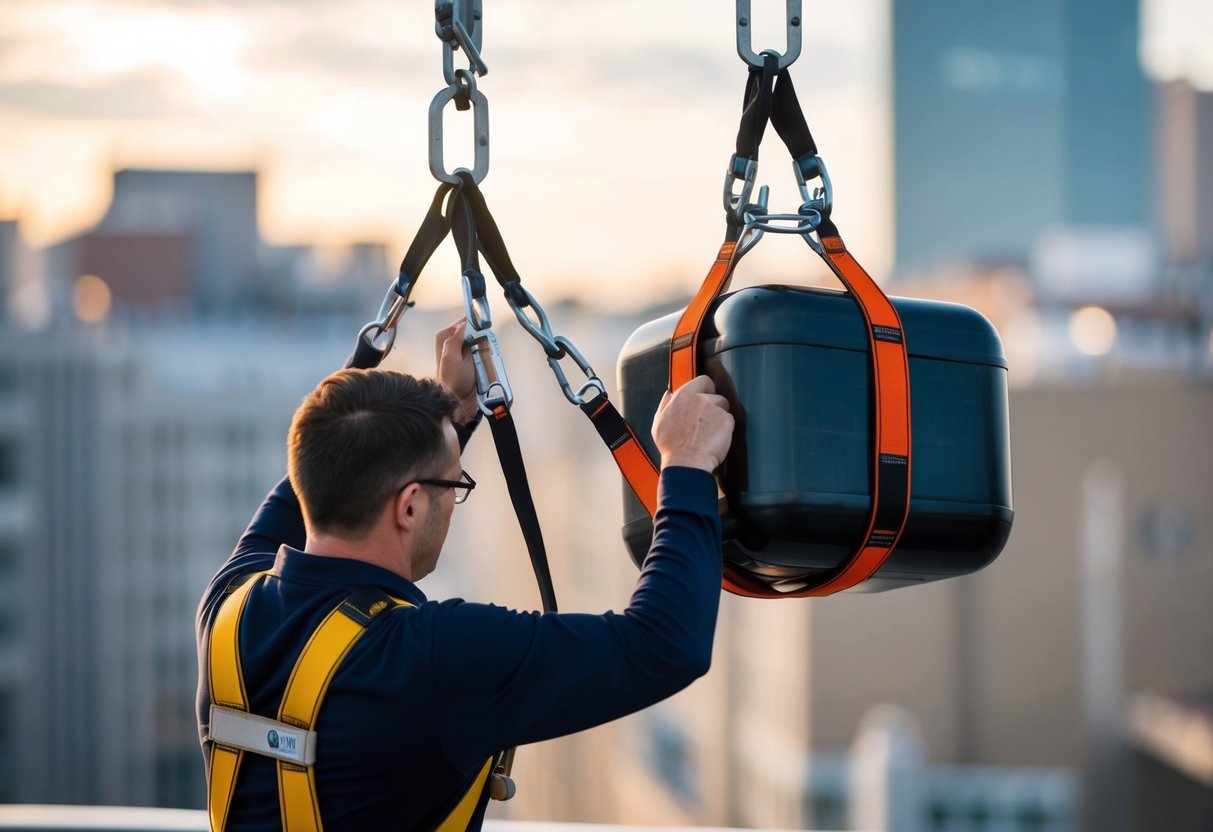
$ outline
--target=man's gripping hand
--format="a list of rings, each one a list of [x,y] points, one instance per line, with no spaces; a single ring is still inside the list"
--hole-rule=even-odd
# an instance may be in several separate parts
[[[477,412],[475,368],[472,361],[470,347],[464,342],[464,330],[467,318],[460,318],[449,326],[439,331],[435,337],[435,350],[438,380],[452,393],[458,398],[464,412],[463,418],[458,420],[462,425],[471,421]]]
[[[709,377],[700,375],[671,394],[668,390],[660,403],[654,422],[653,436],[661,456],[662,467],[677,466],[693,467],[712,472],[723,462],[731,444],[735,422],[726,399],[715,393],[715,385]]]

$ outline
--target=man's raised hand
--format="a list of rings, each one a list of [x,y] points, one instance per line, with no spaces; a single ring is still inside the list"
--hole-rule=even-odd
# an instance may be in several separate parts
[[[726,399],[715,393],[715,385],[709,377],[702,375],[693,379],[672,394],[667,391],[660,404],[654,421],[653,436],[661,456],[662,467],[673,466],[686,466],[713,472],[723,461],[731,444],[735,422]]]
[[[447,327],[439,331],[435,337],[435,350],[438,380],[453,394],[458,398],[464,411],[462,423],[470,421],[477,412],[475,371],[471,356],[471,350],[464,342],[464,330],[467,318],[460,318]]]

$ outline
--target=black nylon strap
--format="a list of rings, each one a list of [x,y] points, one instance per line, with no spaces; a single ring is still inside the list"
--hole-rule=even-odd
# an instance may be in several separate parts
[[[496,447],[509,492],[530,557],[538,586],[544,612],[557,612],[557,605],[541,530],[529,484],[514,422],[508,410],[503,409],[502,413],[489,419]]]
[[[405,296],[411,291],[424,268],[450,230],[450,224],[443,210],[443,204],[448,194],[456,189],[452,184],[441,183],[423,220],[401,263],[395,288],[398,294]],[[371,369],[379,366],[386,353],[373,345],[360,335],[353,352],[344,364],[344,368]]]
[[[764,63],[762,68],[752,67],[749,72],[743,102],[743,113],[740,122],[736,145],[736,156],[742,159],[757,159],[759,148],[772,113],[773,101],[773,87],[777,71],[778,57],[769,53],[763,53]]]
[[[496,277],[506,286],[519,281],[499,231],[488,210],[486,201],[469,172],[462,170],[457,172],[462,184],[452,197],[448,209],[451,234],[459,254],[464,275],[473,283],[473,295],[484,298],[484,278],[480,272],[479,254],[483,251]],[[539,590],[544,611],[556,611],[557,606],[544,542],[528,480],[515,424],[507,407],[503,407],[489,419],[494,441],[515,513],[526,544]],[[512,276],[509,282],[502,279],[504,275]]]
[[[453,196],[448,207],[448,220],[450,224],[452,238],[460,258],[461,269],[466,272],[470,269],[479,272],[479,263],[478,228],[466,197],[463,187]]]
[[[626,421],[604,394],[600,394],[579,406],[591,421],[605,445],[611,450],[631,438],[632,434]]]
[[[818,151],[797,97],[789,71],[785,70],[779,73],[775,86],[770,118],[772,124],[788,149],[793,159],[799,160],[806,156],[816,156]]]
[[[401,262],[397,287],[402,295],[408,288],[408,284],[416,280],[449,231],[449,223],[443,211],[443,203],[449,193],[455,189],[453,185],[446,183],[440,184],[418,231]]]
[[[487,202],[481,190],[468,171],[461,169],[455,173],[461,180],[460,196],[465,201],[474,221],[477,243],[497,281],[504,287],[521,279],[512,261],[502,235],[488,207]]]
[[[354,351],[346,360],[343,368],[372,369],[378,366],[385,356],[384,352],[376,348],[359,335]]]

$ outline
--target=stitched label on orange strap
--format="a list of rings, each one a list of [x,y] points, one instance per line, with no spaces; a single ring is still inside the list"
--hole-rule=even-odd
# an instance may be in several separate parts
[[[874,532],[869,537],[866,546],[876,548],[887,548],[892,546],[896,538],[896,534],[889,532]]]
[[[899,465],[903,466],[908,465],[908,461],[907,457],[890,454],[880,454],[880,460],[881,464]]]
[[[876,325],[872,326],[873,337],[878,340],[899,344],[903,342],[903,338],[901,330],[891,327]]]
[[[840,237],[824,237],[821,241],[825,249],[831,253],[841,253],[847,251]]]
[[[692,332],[679,337],[674,340],[671,345],[671,349],[682,349],[690,346],[694,339],[694,333]]]

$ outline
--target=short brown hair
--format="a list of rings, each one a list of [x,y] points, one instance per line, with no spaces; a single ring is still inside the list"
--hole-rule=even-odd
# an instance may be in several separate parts
[[[430,475],[448,457],[443,422],[454,415],[458,402],[437,380],[416,378],[394,371],[345,369],[329,376],[305,398],[295,413],[288,437],[288,475],[299,497],[308,530],[357,538],[369,532],[388,497],[412,478]]]

